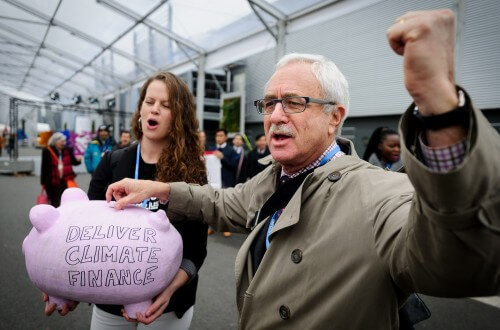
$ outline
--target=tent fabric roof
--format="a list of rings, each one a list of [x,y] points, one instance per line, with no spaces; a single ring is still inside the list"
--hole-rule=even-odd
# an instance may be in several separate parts
[[[85,99],[91,96],[103,95],[132,84],[161,68],[168,68],[187,63],[196,64],[198,56],[211,53],[267,29],[271,33],[276,28],[278,18],[286,19],[319,4],[336,2],[331,0],[220,0],[215,1],[193,0],[144,0],[138,1],[96,0],[0,0],[0,88],[22,91],[38,97],[48,98],[50,92],[57,91],[69,98],[78,93]]]

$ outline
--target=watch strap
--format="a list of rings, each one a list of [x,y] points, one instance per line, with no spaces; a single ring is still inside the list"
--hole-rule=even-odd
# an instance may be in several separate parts
[[[469,121],[470,115],[466,108],[466,100],[465,95],[463,91],[457,88],[459,102],[458,106],[454,109],[450,111],[437,115],[424,116],[419,113],[417,105],[413,111],[413,115],[419,124],[422,129],[436,130],[448,127],[460,125],[467,126]]]

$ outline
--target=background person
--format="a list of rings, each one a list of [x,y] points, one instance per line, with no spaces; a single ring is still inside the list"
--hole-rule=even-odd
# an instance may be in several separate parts
[[[238,163],[238,156],[233,147],[228,144],[227,141],[228,138],[226,129],[217,129],[215,132],[216,150],[214,153],[215,156],[221,160],[221,164],[222,166],[221,171],[222,187],[234,187],[236,180],[236,170]]]
[[[8,134],[8,141],[7,150],[9,157],[13,157],[14,156],[13,153],[15,148],[16,138],[16,133],[12,133],[12,132]]]
[[[381,133],[384,131],[389,129],[388,127],[382,126],[381,127],[377,127],[372,133],[365,148],[365,150],[362,157],[363,160],[368,161],[368,160],[373,153],[377,150],[380,139]]]
[[[217,226],[219,230],[243,231],[249,233],[238,254],[235,268],[240,329],[366,329],[395,329],[398,325],[398,308],[408,294],[415,291],[439,296],[458,297],[496,295],[500,290],[498,267],[500,260],[499,218],[495,216],[499,207],[498,192],[500,185],[500,141],[498,135],[462,88],[455,86],[453,70],[454,16],[451,10],[411,12],[404,15],[387,31],[388,42],[396,53],[403,55],[405,85],[414,102],[404,114],[400,124],[407,175],[383,170],[372,166],[357,157],[351,142],[337,136],[349,106],[347,82],[335,65],[321,56],[296,54],[287,55],[278,62],[276,71],[266,85],[264,99],[255,102],[258,112],[264,115],[264,127],[274,163],[251,180],[234,188],[216,189],[179,182],[171,183],[123,180],[109,186],[106,198],[117,197],[116,209],[151,195],[169,200],[170,209]],[[435,159],[439,154],[446,159]],[[417,105],[419,117],[414,111]]]
[[[241,134],[237,134],[233,137],[232,144],[235,151],[237,155],[237,165],[236,169],[235,178],[236,184],[244,182],[246,179],[246,157],[245,153],[243,136]]]
[[[238,162],[239,157],[234,148],[227,143],[228,136],[226,129],[217,129],[215,132],[216,149],[214,153],[215,156],[220,159],[221,163],[221,175],[222,187],[233,187],[236,183],[236,173]],[[232,234],[228,231],[223,231],[223,236],[228,238]],[[208,232],[208,236],[214,233],[213,229],[209,227]]]
[[[117,144],[111,149],[114,150],[120,149],[130,146],[131,142],[131,135],[130,131],[126,130],[122,130],[120,134],[120,140],[119,144]]]
[[[206,136],[206,132],[202,130],[199,131],[199,136],[200,142],[202,145],[203,152],[204,151],[213,151],[214,149],[214,147],[207,142]]]
[[[205,150],[207,150],[206,145],[206,135],[205,131],[201,130],[198,132],[199,138],[200,147],[204,153]]]
[[[258,161],[263,158],[270,154],[269,148],[268,150],[265,134],[258,134],[255,140],[256,146],[253,150],[249,152],[247,159],[248,159],[247,164],[247,178],[251,179],[253,177],[259,173],[267,167],[270,163],[264,165],[259,163]]]
[[[6,139],[6,134],[4,133],[3,132],[0,136],[0,158],[2,155],[3,149],[5,145]]]
[[[110,136],[108,126],[104,125],[99,126],[96,138],[89,143],[85,152],[84,157],[85,165],[88,172],[92,174],[96,169],[101,159],[105,152],[111,151],[114,145]]]
[[[403,167],[403,163],[400,156],[401,151],[399,134],[394,130],[388,128],[384,128],[379,131],[377,130],[373,133],[368,145],[370,145],[373,139],[373,143],[376,147],[371,151],[367,161],[372,164],[379,167],[393,171],[397,171]],[[368,153],[370,151],[367,147]]]
[[[73,165],[79,165],[81,162],[81,156],[75,157],[74,153],[72,148],[66,146],[66,136],[60,132],[56,132],[49,138],[47,147],[42,150],[41,171],[40,180],[41,178],[41,185],[44,186],[48,196],[50,204],[55,207],[59,206],[62,193],[68,186],[67,181],[75,179],[76,175],[73,169]]]

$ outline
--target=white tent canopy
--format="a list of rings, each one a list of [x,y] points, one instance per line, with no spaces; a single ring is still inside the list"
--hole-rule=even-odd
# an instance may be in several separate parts
[[[215,1],[193,0],[144,0],[140,1],[94,0],[0,0],[0,90],[13,89],[46,99],[54,92],[58,92],[62,98],[70,99],[77,94],[85,101],[89,98],[102,96],[130,86],[143,80],[146,76],[159,69],[168,69],[178,74],[189,70],[202,70],[221,67],[251,55],[276,46],[278,52],[284,48],[284,28],[292,21],[330,5],[337,1],[313,0],[219,0]]]

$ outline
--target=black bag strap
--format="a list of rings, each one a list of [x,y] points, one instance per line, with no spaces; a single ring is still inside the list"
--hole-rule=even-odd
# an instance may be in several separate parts
[[[277,189],[268,199],[263,205],[256,213],[254,217],[253,224],[251,229],[255,228],[259,223],[265,219],[270,216],[275,212],[281,209],[285,208],[308,174],[309,174],[315,169],[311,169],[281,184],[279,184]],[[279,177],[278,180],[279,183]]]

